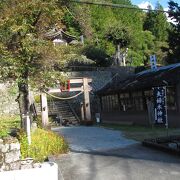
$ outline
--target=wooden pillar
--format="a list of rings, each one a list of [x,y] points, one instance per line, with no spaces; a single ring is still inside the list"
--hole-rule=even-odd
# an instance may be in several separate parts
[[[145,91],[142,91],[142,95],[143,105],[143,110],[147,110],[147,106],[146,101]]]
[[[100,112],[104,110],[103,107],[103,105],[102,96],[99,97],[100,101]]]
[[[85,117],[84,112],[84,105],[82,101],[80,105],[81,111],[81,120],[84,121],[85,119],[85,118],[84,115]]]
[[[120,97],[120,93],[117,94],[118,98],[118,110],[121,110],[121,102]]]
[[[45,129],[47,127],[49,123],[48,118],[48,108],[47,101],[47,97],[46,93],[41,93],[41,109],[42,121],[42,125]]]
[[[90,104],[89,92],[88,83],[88,79],[87,78],[83,78],[83,83],[84,97],[84,103],[85,117],[86,122],[87,121],[91,121],[91,117]]]

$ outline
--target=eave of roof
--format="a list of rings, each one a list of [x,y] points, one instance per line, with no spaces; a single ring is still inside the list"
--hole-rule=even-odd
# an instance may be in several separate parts
[[[178,64],[174,64],[166,66],[160,67],[156,70],[154,71],[150,70],[146,70],[129,77],[125,80],[123,81],[115,79],[114,79],[104,87],[104,88],[97,91],[96,94],[101,96],[110,94],[114,94],[120,92],[136,91],[149,89],[153,87],[159,86],[163,86],[167,85],[170,86],[180,82],[180,63],[176,63]]]

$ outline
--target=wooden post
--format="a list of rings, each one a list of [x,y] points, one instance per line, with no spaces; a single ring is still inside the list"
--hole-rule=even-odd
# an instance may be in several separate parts
[[[81,120],[84,121],[85,120],[84,113],[84,105],[82,101],[80,105],[81,107]]]
[[[48,126],[49,123],[48,118],[48,111],[47,98],[46,93],[41,93],[41,109],[42,121],[42,125],[44,128]]]
[[[104,109],[103,110],[103,105],[102,96],[98,97],[100,98],[100,111],[101,113]]]
[[[91,116],[90,105],[89,92],[88,83],[88,79],[87,78],[83,78],[83,83],[84,97],[84,102],[85,116],[85,120],[87,121],[91,121]]]
[[[25,114],[22,114],[22,118],[25,119],[24,124],[25,129],[27,137],[28,143],[28,145],[31,145],[31,123],[29,115],[29,113]]]

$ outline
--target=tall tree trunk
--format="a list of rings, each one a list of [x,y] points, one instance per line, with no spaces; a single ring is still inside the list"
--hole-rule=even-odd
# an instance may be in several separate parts
[[[21,128],[25,129],[26,117],[26,115],[28,115],[30,108],[29,98],[29,94],[28,83],[20,83],[18,84],[19,94],[17,100],[19,104],[20,115],[21,119]]]

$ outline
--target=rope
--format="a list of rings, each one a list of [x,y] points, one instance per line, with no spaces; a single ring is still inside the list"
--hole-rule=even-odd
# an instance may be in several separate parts
[[[50,96],[57,99],[64,100],[72,99],[82,94],[83,92],[83,91],[73,96],[65,98],[56,96],[51,94],[44,90],[45,93]]]

